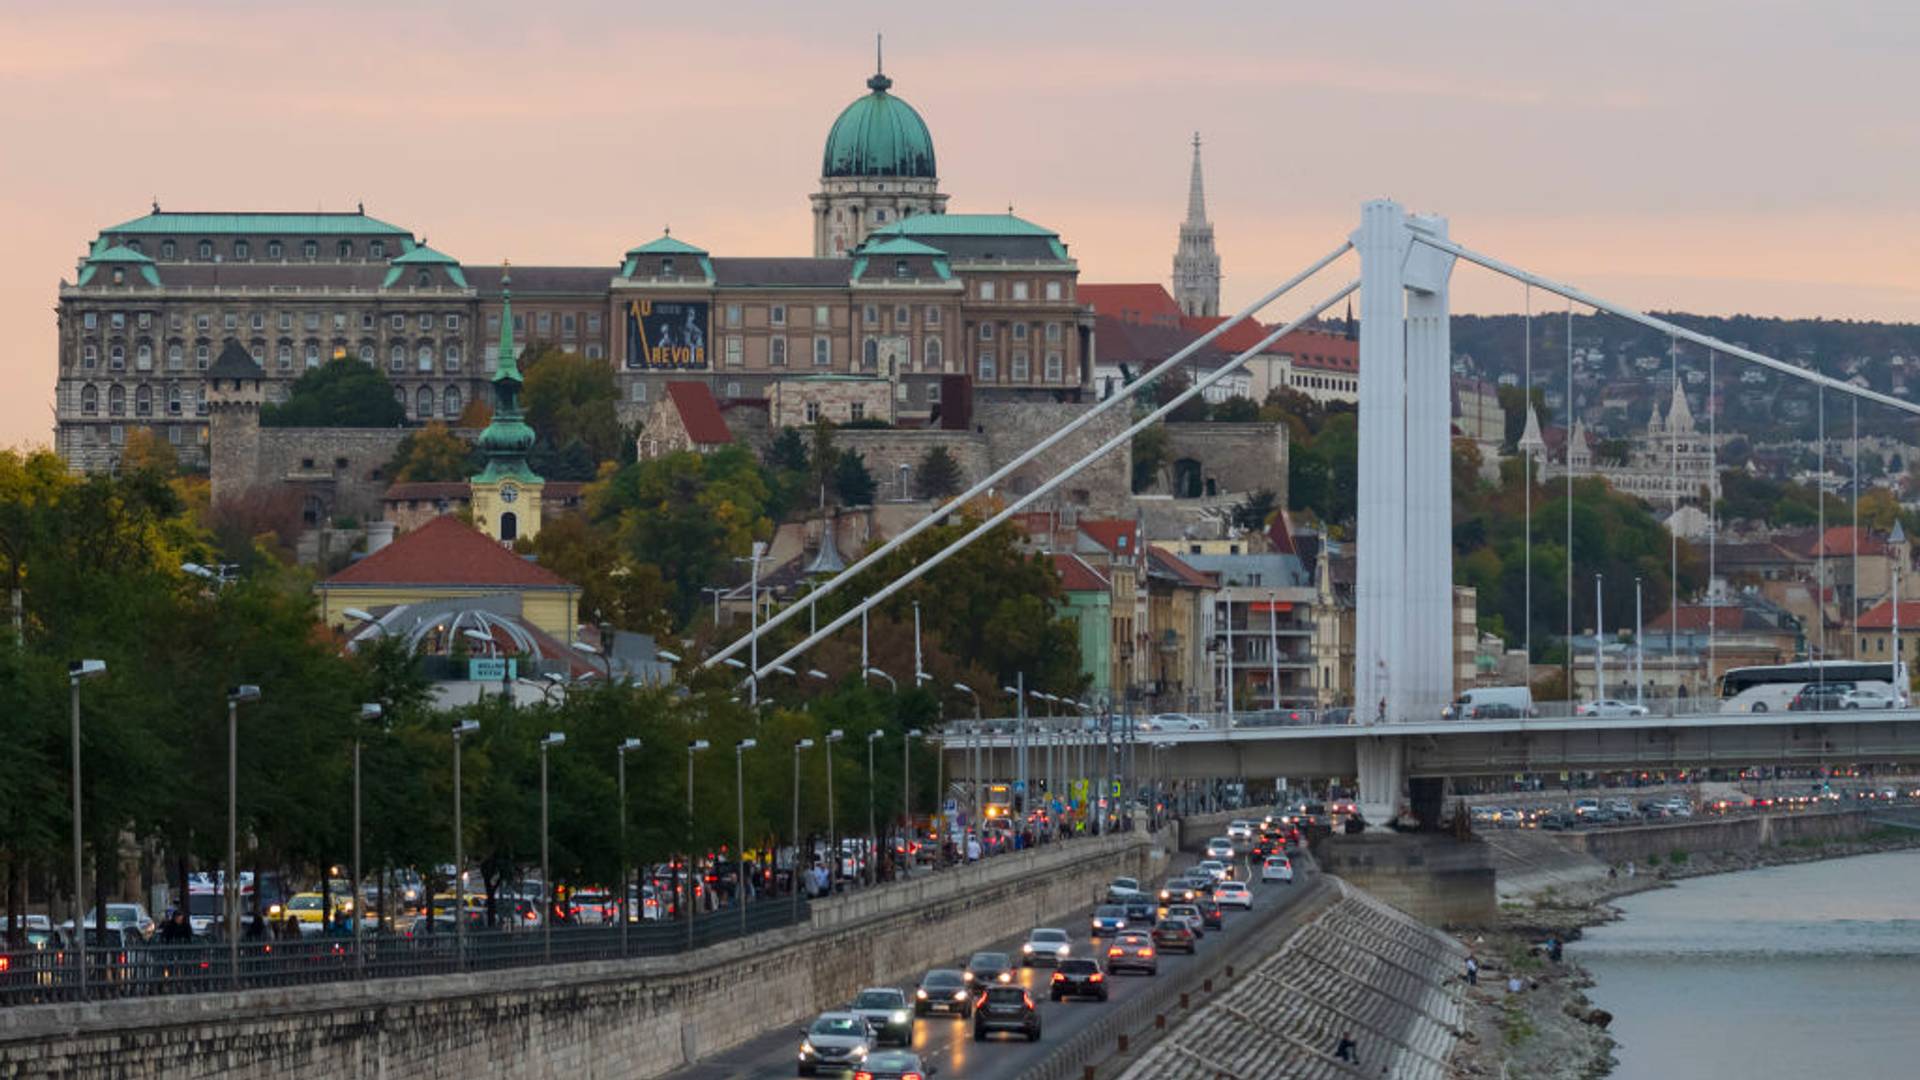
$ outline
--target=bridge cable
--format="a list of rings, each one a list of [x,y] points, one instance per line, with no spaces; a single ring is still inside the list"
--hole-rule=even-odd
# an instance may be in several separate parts
[[[1683,401],[1678,366],[1678,338],[1670,335],[1670,363],[1672,400],[1667,428],[1670,447],[1670,512],[1668,524],[1670,551],[1669,653],[1668,660],[1670,671],[1677,671],[1678,591],[1678,512],[1679,508],[1678,461],[1680,438],[1672,414]],[[1638,676],[1644,683],[1644,670]]]
[[[1819,625],[1819,639],[1821,666],[1817,671],[1817,683],[1825,684],[1825,663],[1829,658],[1827,634],[1826,598],[1827,580],[1825,569],[1827,542],[1825,523],[1826,492],[1825,488],[1827,447],[1825,429],[1824,382],[1817,389],[1819,457],[1815,479],[1815,489],[1818,511],[1817,577],[1815,593],[1815,612]]]
[[[838,574],[821,583],[749,632],[704,660],[701,665],[711,669],[832,592],[916,536],[939,523],[969,501],[990,490],[998,482],[1098,416],[1113,409],[1227,331],[1254,315],[1353,248],[1349,239],[1214,328],[992,472]]]
[[[1716,702],[1717,677],[1715,673],[1717,658],[1717,605],[1714,591],[1717,572],[1717,504],[1721,483],[1718,461],[1717,426],[1717,394],[1716,365],[1717,351],[1709,346],[1708,401],[1710,471],[1707,496],[1708,506],[1709,572],[1707,587],[1708,593],[1708,662],[1706,671],[1709,694],[1713,694]]]
[[[1355,278],[1302,314],[1260,340],[1096,448],[968,532],[919,563],[765,665],[755,674],[758,678],[798,656],[875,605],[893,595],[1031,504],[1049,493],[1095,461],[1128,442],[1137,434],[1226,376],[1240,369],[1244,364],[1357,290],[1361,282]],[[842,572],[842,577],[851,577],[857,566]]]
[[[1574,433],[1577,422],[1573,359],[1573,302],[1569,297],[1566,312],[1565,338],[1567,361],[1566,368],[1567,378],[1566,389],[1568,420],[1563,452],[1566,486],[1565,582],[1564,587],[1566,610],[1565,666],[1566,692],[1569,702],[1577,702],[1574,680],[1573,640],[1574,636],[1573,563],[1573,516],[1574,482],[1572,461]]]
[[[1524,545],[1525,581],[1523,624],[1523,636],[1529,672],[1533,661],[1531,629],[1532,615],[1532,595],[1531,550],[1533,526],[1531,499],[1532,488],[1533,448],[1522,446],[1523,471],[1525,541]],[[1532,285],[1523,283],[1524,292],[1523,383],[1523,418],[1522,441],[1527,429],[1537,423],[1533,415],[1531,368],[1531,328],[1532,324],[1531,301]]]

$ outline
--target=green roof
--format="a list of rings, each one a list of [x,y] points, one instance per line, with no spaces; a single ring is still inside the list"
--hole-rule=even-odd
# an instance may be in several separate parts
[[[199,213],[156,212],[101,230],[105,233],[159,234],[166,233],[218,234],[375,235],[408,234],[406,230],[360,213]]]
[[[893,83],[883,74],[875,74],[866,82],[871,92],[848,105],[832,125],[825,145],[822,170],[823,177],[901,177],[933,179],[937,176],[933,142],[925,122],[909,104],[887,92]]]
[[[145,283],[158,288],[161,283],[152,259],[125,246],[108,246],[103,242],[97,242],[78,275],[77,284],[83,286],[90,284],[96,275],[100,266],[117,264],[135,266]]]
[[[629,250],[626,255],[682,254],[695,255],[709,254],[704,250],[673,237],[669,233]]]
[[[463,288],[469,287],[458,259],[425,245],[412,245],[409,250],[389,261],[389,270],[382,283],[382,288],[392,288],[404,274],[404,267],[443,266],[449,279],[457,286]]]
[[[868,242],[858,250],[858,254],[873,255],[888,255],[901,256],[906,255],[943,257],[946,253],[940,249],[903,236],[894,236],[875,242]]]
[[[124,246],[109,246],[88,256],[88,262],[110,263],[117,262],[151,264],[153,260],[141,253]]]
[[[1012,236],[1057,237],[1057,232],[1010,214],[957,213],[953,214],[922,214],[896,221],[873,231],[872,236]]]

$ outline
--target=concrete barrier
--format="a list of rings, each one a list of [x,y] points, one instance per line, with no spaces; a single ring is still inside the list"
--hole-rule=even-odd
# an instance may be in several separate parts
[[[765,1032],[802,1021],[824,1004],[847,1000],[864,985],[897,984],[1003,934],[1009,925],[1042,925],[1082,905],[1112,876],[1152,877],[1164,872],[1167,855],[1156,837],[1134,832],[1040,849],[822,904],[821,924],[768,933],[683,955],[366,983],[328,983],[269,990],[0,1010],[0,1077],[169,1076],[255,1077],[299,1072],[315,1080],[401,1075],[436,1080],[492,1075],[541,1078],[652,1077]]]

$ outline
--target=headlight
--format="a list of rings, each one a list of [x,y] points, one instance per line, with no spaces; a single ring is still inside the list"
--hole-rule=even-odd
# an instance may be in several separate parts
[[[1033,944],[1029,943],[1023,945],[1023,952],[1030,955],[1034,950]]]
[[[864,1060],[868,1053],[868,1048],[863,1044],[855,1046],[850,1053],[850,1057],[856,1061]]]
[[[1057,956],[1065,957],[1069,955],[1070,951],[1070,946],[1066,945],[1060,945],[1056,951]]]
[[[800,1047],[800,1054],[802,1057],[813,1056],[818,1052],[809,1041],[803,1041]]]
[[[1012,973],[1009,971],[1002,971],[997,977],[997,981],[1004,983],[1010,983],[1012,980]]]
[[[973,972],[969,971],[963,972],[963,980],[967,982],[971,982],[975,980],[975,976]]]
[[[908,1020],[909,1014],[904,1010],[896,1010],[891,1015],[891,1021],[896,1024],[903,1023]]]
[[[916,989],[916,998],[920,1000],[924,1000],[928,997],[927,992],[923,989]]]
[[[965,992],[963,991],[955,991],[952,996],[954,1001],[963,1001],[967,998]]]

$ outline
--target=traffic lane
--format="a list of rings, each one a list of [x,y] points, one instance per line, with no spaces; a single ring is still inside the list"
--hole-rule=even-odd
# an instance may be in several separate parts
[[[1030,992],[1042,1016],[1042,1041],[1032,1044],[1015,1035],[993,1034],[986,1043],[973,1042],[971,1021],[937,1016],[916,1019],[911,1048],[944,1077],[994,1078],[1015,1077],[1039,1063],[1058,1041],[1073,1038],[1107,1010],[1153,988],[1157,979],[1170,977],[1217,949],[1231,948],[1241,935],[1234,931],[1250,919],[1262,924],[1269,920],[1259,916],[1289,907],[1308,877],[1302,860],[1295,860],[1300,872],[1297,885],[1251,883],[1256,899],[1254,912],[1226,909],[1225,930],[1208,931],[1199,942],[1197,955],[1161,954],[1159,976],[1127,974],[1109,977],[1110,1002],[1074,999],[1054,1004],[1046,997],[1053,968],[1016,969],[1016,982]],[[756,1038],[713,1057],[668,1074],[676,1080],[754,1080],[795,1075],[800,1029],[810,1018],[800,1023]],[[1105,940],[1095,950],[1087,934],[1093,906],[1088,905],[1058,925],[1072,936],[1076,955],[1104,958]],[[1017,958],[1028,931],[1024,930],[971,951],[1003,951]],[[941,966],[963,968],[970,953]],[[1167,872],[1171,878],[1192,865]],[[902,987],[911,994],[912,982]]]

